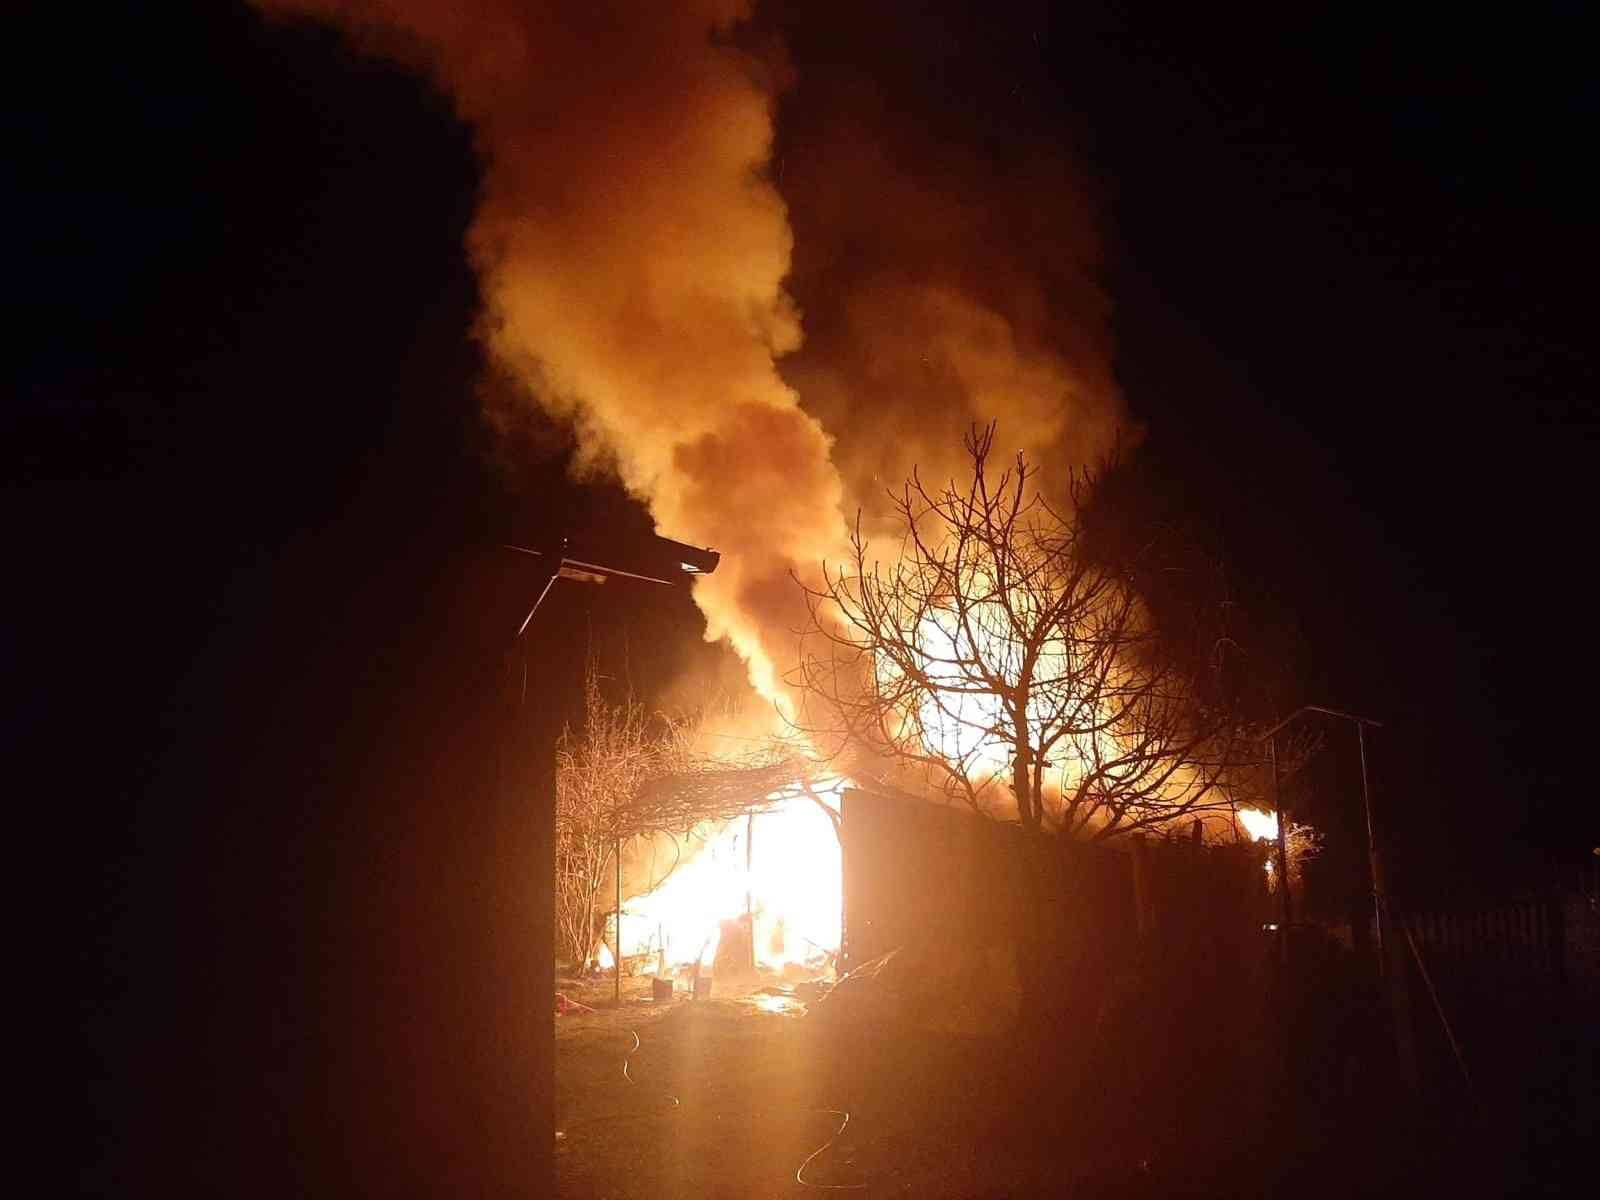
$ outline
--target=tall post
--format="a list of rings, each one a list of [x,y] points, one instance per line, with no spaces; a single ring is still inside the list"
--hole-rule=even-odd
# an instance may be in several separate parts
[[[1269,756],[1273,801],[1276,813],[1276,842],[1278,877],[1278,887],[1280,894],[1283,958],[1287,962],[1289,934],[1293,919],[1293,913],[1287,845],[1289,819],[1281,796],[1278,761],[1276,751],[1276,739],[1275,734],[1269,738]]]
[[[750,973],[754,975],[756,968],[756,962],[753,915],[753,832],[754,812],[747,814],[746,855],[746,915],[750,946],[749,963]]]
[[[853,865],[845,833],[845,823],[849,789],[841,787],[837,794],[839,805],[838,820],[834,825],[840,851],[840,895],[841,903],[840,926],[840,948],[835,963],[836,974],[843,975],[854,965],[850,943],[850,928],[851,894],[849,884]]]
[[[1418,1089],[1418,1071],[1409,1005],[1405,940],[1395,928],[1388,895],[1380,840],[1376,832],[1372,803],[1365,742],[1365,722],[1357,721],[1363,796],[1368,826],[1369,858],[1376,914],[1379,959],[1386,984],[1402,1085],[1415,1097]]]
[[[614,944],[614,1002],[620,1006],[620,986],[622,955],[622,937],[621,914],[622,892],[622,842],[619,838],[615,843],[614,851],[615,859],[615,911]]]
[[[1383,874],[1371,800],[1363,723],[1357,722],[1358,739],[1364,807],[1367,829],[1370,872],[1379,961],[1383,963],[1386,949],[1390,940],[1386,926]]]

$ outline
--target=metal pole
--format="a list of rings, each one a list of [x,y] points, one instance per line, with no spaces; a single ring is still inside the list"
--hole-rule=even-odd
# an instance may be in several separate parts
[[[620,985],[622,954],[621,936],[622,932],[621,921],[622,886],[622,843],[619,838],[615,843],[615,902],[614,965],[614,1001],[620,1006]]]
[[[1384,893],[1382,870],[1376,835],[1370,790],[1364,732],[1365,725],[1358,721],[1357,726],[1363,796],[1369,847],[1369,862],[1376,927],[1377,948],[1380,963],[1384,961],[1385,942]]]
[[[756,959],[754,937],[753,908],[753,830],[754,812],[747,814],[746,857],[746,907],[747,927],[750,941],[749,966],[752,976],[756,969]]]
[[[1357,725],[1364,802],[1368,821],[1369,861],[1373,879],[1374,900],[1376,912],[1379,961],[1387,986],[1402,1085],[1415,1098],[1419,1087],[1418,1070],[1409,1007],[1409,995],[1406,975],[1407,965],[1399,936],[1395,930],[1388,895],[1381,851],[1373,814],[1365,742],[1365,724],[1358,720]]]
[[[852,864],[844,835],[844,814],[847,801],[846,790],[842,788],[839,792],[839,820],[834,826],[840,853],[840,912],[839,951],[834,964],[837,975],[842,975],[848,970],[852,962],[849,932],[850,927],[849,918],[851,899],[849,883]]]
[[[1278,885],[1281,898],[1283,956],[1287,961],[1289,932],[1293,919],[1292,901],[1289,884],[1290,880],[1287,842],[1289,821],[1281,796],[1275,734],[1269,740],[1269,756],[1273,797],[1277,820],[1276,843],[1278,866]]]

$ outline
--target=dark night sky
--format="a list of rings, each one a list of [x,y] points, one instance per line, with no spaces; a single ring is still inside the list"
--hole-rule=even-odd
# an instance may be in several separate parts
[[[68,932],[54,939],[97,1098],[88,1176],[171,1154],[170,1134],[113,1117],[132,1096],[215,1110],[190,1170],[202,1182],[270,1162],[258,1180],[295,1188],[334,1169],[294,1153],[294,1121],[238,1122],[245,1112],[288,1113],[308,1096],[381,1090],[381,1068],[339,1042],[332,1010],[373,1004],[372,977],[409,971],[476,920],[471,895],[406,899],[477,864],[483,829],[469,799],[493,774],[483,714],[492,700],[498,640],[522,593],[510,570],[472,546],[559,523],[590,532],[646,529],[646,519],[613,490],[566,483],[558,453],[507,480],[476,417],[475,285],[458,249],[476,186],[471,142],[443,102],[399,70],[349,56],[333,35],[272,27],[229,4],[23,24],[11,47],[31,92],[7,114],[20,208],[12,208],[4,430],[7,535],[22,594],[8,636],[8,735],[39,769],[23,797],[34,886]],[[1391,722],[1376,753],[1381,791],[1417,891],[1521,884],[1599,841],[1585,758],[1595,661],[1587,563],[1596,424],[1590,314],[1595,194],[1582,161],[1599,100],[1573,6],[1533,5],[1509,24],[1452,13],[1450,25],[1353,12],[1190,27],[1114,15],[950,15],[796,31],[795,57],[865,61],[931,104],[1009,104],[1079,148],[1108,190],[1121,385],[1150,432],[1140,462],[1163,502],[1195,513],[1217,530],[1239,576],[1299,633],[1304,698],[1362,709]],[[641,686],[655,689],[701,652],[686,598],[564,592],[539,659],[555,683],[574,675],[583,627],[610,628],[625,610]],[[368,1126],[434,1120],[390,1095]],[[1347,828],[1343,793],[1321,801],[1329,828]]]

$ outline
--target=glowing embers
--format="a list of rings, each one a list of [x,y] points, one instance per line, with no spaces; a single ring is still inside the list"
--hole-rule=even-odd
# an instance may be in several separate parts
[[[1277,815],[1249,808],[1240,808],[1235,813],[1238,824],[1243,827],[1247,835],[1256,841],[1275,841],[1278,835],[1279,824]],[[1263,864],[1268,891],[1276,891],[1278,879],[1276,865],[1269,856]]]
[[[1278,819],[1276,815],[1249,808],[1243,808],[1236,811],[1237,822],[1242,826],[1249,837],[1256,841],[1276,839],[1278,832]]]
[[[819,971],[827,969],[839,947],[841,916],[841,857],[833,822],[814,800],[801,795],[781,799],[769,813],[697,830],[683,862],[653,891],[625,901],[622,909],[623,956],[651,955],[657,970],[713,965],[724,923],[753,913],[754,958],[758,965],[780,971],[791,964]],[[841,780],[816,793],[836,811]]]
[[[757,1011],[782,1016],[804,1016],[807,1010],[806,1005],[793,995],[768,989],[764,989],[745,998],[745,1003]]]

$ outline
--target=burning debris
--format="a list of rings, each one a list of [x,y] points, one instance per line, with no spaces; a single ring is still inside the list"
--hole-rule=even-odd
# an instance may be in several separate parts
[[[1279,821],[1276,815],[1250,808],[1240,808],[1235,815],[1237,821],[1251,839],[1259,841],[1273,841],[1277,838]]]
[[[574,965],[667,976],[705,970],[724,978],[766,970],[816,974],[829,968],[840,943],[838,805],[839,778],[825,777],[775,744],[738,760],[709,758],[695,748],[703,719],[651,720],[634,700],[608,705],[592,665],[586,684],[585,729],[564,739],[557,761],[557,905],[566,958]]]
[[[829,803],[777,790],[764,797],[762,810],[732,821],[703,823],[683,838],[684,860],[661,882],[622,901],[620,942],[624,959],[637,955],[645,972],[678,978],[703,972],[721,979],[758,979],[763,972],[791,978],[813,978],[829,973],[840,946],[841,912],[840,845],[832,822],[821,809]],[[836,799],[838,780],[820,796]],[[607,935],[618,940],[614,918]]]
[[[1305,864],[1320,853],[1323,845],[1323,834],[1311,826],[1291,821],[1286,834],[1286,844],[1291,886],[1298,887],[1302,879]],[[1240,808],[1235,815],[1238,823],[1252,840],[1263,842],[1276,842],[1279,830],[1278,815],[1249,808]],[[1269,855],[1264,864],[1268,890],[1275,893],[1279,887],[1279,869],[1275,858]]]

